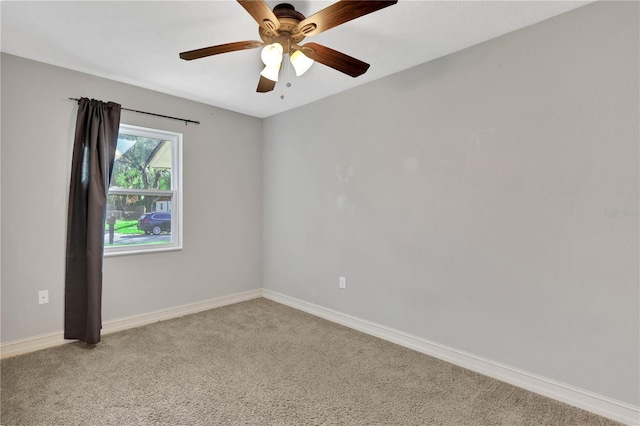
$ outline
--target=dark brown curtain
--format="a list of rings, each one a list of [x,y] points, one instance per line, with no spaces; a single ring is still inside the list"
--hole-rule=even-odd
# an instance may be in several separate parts
[[[78,339],[89,344],[97,344],[100,340],[100,331],[102,327],[101,310],[102,288],[102,270],[104,243],[104,225],[106,209],[106,198],[115,156],[119,126],[121,108],[119,104],[82,98],[78,102],[79,106],[78,111],[73,152],[68,215],[65,295],[65,339]]]

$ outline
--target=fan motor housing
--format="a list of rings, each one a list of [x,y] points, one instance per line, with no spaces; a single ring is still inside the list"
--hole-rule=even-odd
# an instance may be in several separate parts
[[[298,24],[305,19],[304,15],[296,10],[291,4],[283,3],[276,6],[273,11],[280,24],[280,28],[277,30],[277,34],[272,31],[259,27],[259,34],[262,40],[267,43],[280,43],[283,47],[285,53],[289,53],[291,44],[296,44],[302,41],[306,37],[298,29]]]

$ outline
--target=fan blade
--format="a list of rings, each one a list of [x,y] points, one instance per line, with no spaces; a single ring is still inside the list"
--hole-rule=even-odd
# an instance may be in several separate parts
[[[192,60],[228,52],[257,48],[263,45],[263,42],[253,41],[244,41],[240,42],[237,42],[213,46],[194,50],[180,53],[179,55],[182,60]]]
[[[258,86],[256,91],[260,93],[263,93],[268,92],[274,90],[276,83],[276,82],[266,78],[261,75],[260,78]]]
[[[356,77],[365,73],[371,65],[352,57],[324,46],[314,43],[307,43],[300,48],[306,56],[316,61],[346,74],[352,77]]]
[[[383,1],[375,0],[341,0],[305,19],[298,24],[297,29],[305,36],[313,36],[336,26],[389,6],[396,4],[397,0],[388,0]]]
[[[261,27],[277,36],[277,31],[280,27],[280,22],[271,9],[264,0],[237,0],[240,4],[254,19]]]

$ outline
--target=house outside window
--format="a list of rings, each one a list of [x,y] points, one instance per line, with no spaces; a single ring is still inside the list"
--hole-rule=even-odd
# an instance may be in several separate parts
[[[105,227],[105,256],[175,250],[182,249],[182,134],[122,124],[119,131],[115,160],[108,194]]]

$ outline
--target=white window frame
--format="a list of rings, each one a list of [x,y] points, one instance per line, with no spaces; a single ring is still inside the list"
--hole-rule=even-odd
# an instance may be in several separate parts
[[[141,254],[181,250],[183,246],[183,171],[183,135],[179,133],[124,124],[120,124],[119,133],[170,141],[172,151],[171,190],[162,190],[126,189],[120,188],[108,190],[108,194],[127,195],[144,195],[155,194],[159,196],[170,195],[172,202],[171,213],[172,223],[171,233],[173,242],[159,245],[154,244],[111,247],[104,246],[104,256],[107,257],[124,255]]]

